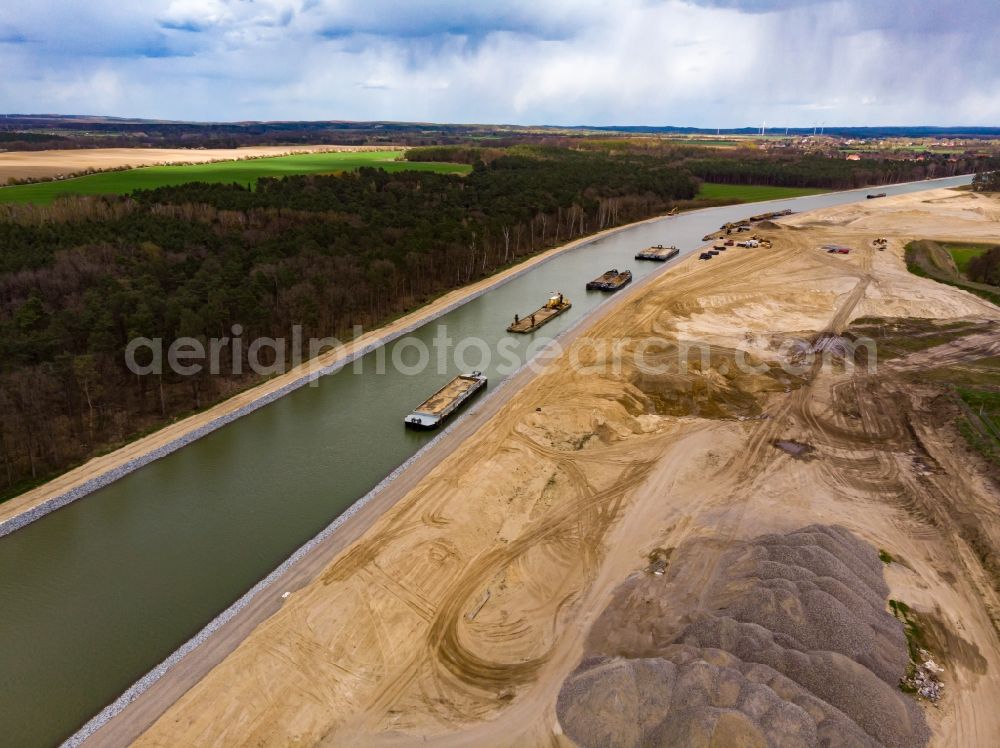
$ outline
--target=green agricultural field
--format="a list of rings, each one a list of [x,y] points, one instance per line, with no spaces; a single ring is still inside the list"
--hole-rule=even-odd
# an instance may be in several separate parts
[[[191,165],[151,166],[123,171],[105,172],[64,180],[6,187],[0,188],[0,203],[8,202],[48,204],[62,195],[124,194],[140,189],[148,189],[197,181],[213,183],[252,183],[262,177],[282,177],[291,175],[332,173],[355,170],[364,166],[381,168],[387,171],[416,170],[456,174],[467,174],[472,168],[465,164],[396,161],[403,151],[379,151],[375,152],[340,152],[310,153],[237,161],[228,161]]]
[[[707,182],[702,184],[697,197],[701,199],[734,199],[748,202],[772,200],[819,194],[830,190],[818,188],[800,188],[773,186],[735,185],[712,183]]]
[[[967,271],[969,262],[973,259],[985,253],[992,245],[960,244],[943,243],[942,247],[950,253],[959,271],[964,275]]]
[[[958,287],[982,297],[994,304],[1000,305],[1000,288],[992,285],[970,281],[963,273],[957,270],[957,263],[944,244],[928,240],[919,240],[908,243],[905,248],[905,260],[909,271],[917,275]],[[976,245],[962,245],[954,244],[949,247],[965,247],[972,248]]]

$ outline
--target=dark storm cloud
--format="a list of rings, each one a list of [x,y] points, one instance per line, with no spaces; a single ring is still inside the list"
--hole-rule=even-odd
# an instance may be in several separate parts
[[[1000,117],[1000,87],[993,53],[1000,30],[996,0],[863,2],[859,0],[621,0],[613,4],[591,0],[508,0],[504,2],[349,0],[155,0],[137,5],[111,1],[40,0],[0,8],[0,98],[11,109],[89,112],[179,118],[354,118],[545,123],[745,125],[767,120],[770,125],[929,123],[996,124]]]

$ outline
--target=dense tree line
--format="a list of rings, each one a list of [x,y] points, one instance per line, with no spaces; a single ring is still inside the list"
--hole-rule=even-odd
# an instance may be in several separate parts
[[[994,246],[984,253],[970,260],[966,272],[970,280],[1000,287],[1000,246]]]
[[[55,134],[12,131],[0,131],[0,151],[13,151],[36,150],[65,147],[73,142],[69,139]]]
[[[973,190],[979,192],[996,192],[1000,191],[1000,170],[989,171],[984,169],[977,172],[974,177],[973,182]]]
[[[129,121],[96,117],[8,115],[0,117],[0,150],[38,150],[48,148],[92,148],[96,147],[229,148],[241,146],[319,144],[361,145],[368,144],[420,145],[461,143],[488,137],[494,145],[513,145],[524,138],[535,139],[534,129],[506,126],[379,122],[309,121],[224,123],[161,122],[139,120]]]
[[[731,184],[752,184],[797,187],[845,189],[967,174],[975,170],[981,161],[974,157],[949,158],[944,156],[928,158],[924,160],[874,159],[851,161],[818,155],[807,155],[788,157],[738,157],[730,156],[707,159],[688,159],[683,164],[693,174],[707,181]]]
[[[303,337],[348,336],[354,325],[371,326],[532,253],[594,231],[661,213],[694,196],[698,184],[688,173],[654,158],[605,156],[552,149],[529,155],[506,155],[476,166],[468,177],[365,169],[353,174],[262,179],[255,185],[186,184],[120,197],[66,199],[49,206],[0,206],[0,491],[8,493],[175,416],[200,407],[253,383],[252,376],[133,375],[125,366],[124,350],[130,338],[231,337],[234,324],[242,325],[244,342],[261,336],[288,337],[293,325],[301,325]],[[232,372],[229,346],[223,351],[222,372]]]
[[[657,140],[643,141],[614,141],[591,139],[574,145],[577,149],[634,157],[644,154],[685,170],[703,181],[730,184],[846,189],[968,174],[992,166],[1000,166],[1000,159],[966,155],[958,157],[941,154],[925,154],[922,159],[869,159],[853,161],[817,154],[764,152],[745,149],[718,150]],[[491,162],[504,152],[500,149],[459,145],[410,149],[406,154],[407,159],[418,161],[459,161],[464,163]],[[529,146],[519,146],[510,150],[525,153],[544,152],[545,149]],[[985,186],[990,177],[984,173],[976,179]],[[994,172],[993,183],[1000,182],[1000,172]],[[566,140],[559,145],[566,147],[573,145],[572,141]]]

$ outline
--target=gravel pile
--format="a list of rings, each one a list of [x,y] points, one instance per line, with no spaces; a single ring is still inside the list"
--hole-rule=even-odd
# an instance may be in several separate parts
[[[665,745],[925,746],[929,734],[918,705],[898,688],[909,662],[901,624],[886,610],[887,590],[877,552],[841,527],[813,526],[785,535],[766,535],[748,542],[722,544],[708,540],[692,541],[677,548],[665,575],[638,574],[625,581],[591,632],[587,657],[564,684],[556,707],[563,730],[580,745]]]

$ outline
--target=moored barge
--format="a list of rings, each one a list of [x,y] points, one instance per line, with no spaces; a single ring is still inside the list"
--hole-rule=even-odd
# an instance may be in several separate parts
[[[435,429],[449,416],[477,392],[486,387],[488,378],[481,372],[474,370],[471,374],[458,376],[443,387],[417,407],[413,412],[404,418],[405,426],[416,429]]]
[[[635,255],[635,259],[640,260],[650,260],[664,262],[673,258],[679,254],[679,249],[675,246],[666,247],[662,245],[655,245],[639,252]]]
[[[616,291],[623,287],[632,281],[632,274],[630,270],[626,270],[619,272],[616,268],[606,272],[599,277],[587,283],[586,290]]]
[[[507,331],[513,333],[531,333],[567,310],[573,305],[560,293],[556,293],[539,309],[527,316],[523,317],[516,315],[512,324],[507,327]]]

